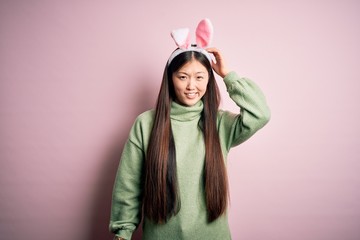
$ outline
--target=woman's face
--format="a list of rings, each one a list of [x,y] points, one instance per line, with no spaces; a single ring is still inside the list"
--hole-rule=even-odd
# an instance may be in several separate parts
[[[184,65],[177,71],[173,73],[172,78],[174,86],[176,97],[176,101],[181,104],[187,106],[192,106],[196,104],[204,95],[206,91],[209,79],[209,75],[206,68],[197,60],[194,59]]]

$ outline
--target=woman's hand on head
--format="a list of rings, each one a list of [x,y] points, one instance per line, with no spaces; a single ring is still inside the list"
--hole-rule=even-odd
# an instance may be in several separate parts
[[[221,53],[217,48],[207,48],[206,50],[214,55],[216,62],[212,61],[212,67],[217,74],[223,78],[230,72],[226,65],[225,61],[222,54]]]

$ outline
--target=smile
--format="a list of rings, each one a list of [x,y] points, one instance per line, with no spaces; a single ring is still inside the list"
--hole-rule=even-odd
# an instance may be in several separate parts
[[[197,98],[195,97],[199,94],[195,92],[196,93],[185,93],[185,94],[187,98],[192,99]]]

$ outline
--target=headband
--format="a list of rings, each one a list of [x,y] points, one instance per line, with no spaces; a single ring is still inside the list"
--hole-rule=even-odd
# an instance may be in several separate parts
[[[175,42],[178,47],[170,56],[168,62],[168,66],[175,57],[184,52],[193,51],[199,52],[205,55],[211,64],[212,58],[209,52],[207,52],[205,48],[209,46],[213,36],[213,28],[212,24],[210,20],[206,18],[200,21],[196,29],[196,44],[190,44],[190,39],[189,28],[183,28],[174,30],[171,32],[171,36]]]

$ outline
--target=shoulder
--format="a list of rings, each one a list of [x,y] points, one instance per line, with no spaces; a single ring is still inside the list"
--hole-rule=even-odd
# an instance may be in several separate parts
[[[235,113],[230,111],[224,110],[218,110],[217,119],[217,126],[219,130],[223,128],[228,129],[232,128],[233,124],[237,122],[240,115],[239,113]]]
[[[143,121],[145,121],[149,119],[153,119],[154,118],[155,110],[156,109],[152,109],[145,111],[139,114],[136,118],[136,120]]]
[[[134,122],[134,125],[152,125],[153,121],[154,121],[155,111],[154,109],[150,109],[152,110],[148,110],[142,113],[137,116]]]
[[[236,119],[239,115],[239,113],[234,113],[230,111],[226,110],[224,110],[220,109],[219,111],[218,109],[217,117],[218,121],[227,121],[231,120],[229,121]]]
[[[144,149],[147,144],[152,128],[154,120],[155,112],[155,110],[148,110],[138,115],[135,120],[130,131],[129,138],[130,141],[137,146],[142,149]]]
[[[134,122],[131,130],[132,134],[142,134],[146,133],[151,130],[154,121],[155,111],[154,109],[150,109],[152,110],[148,110],[142,113],[137,116]]]

